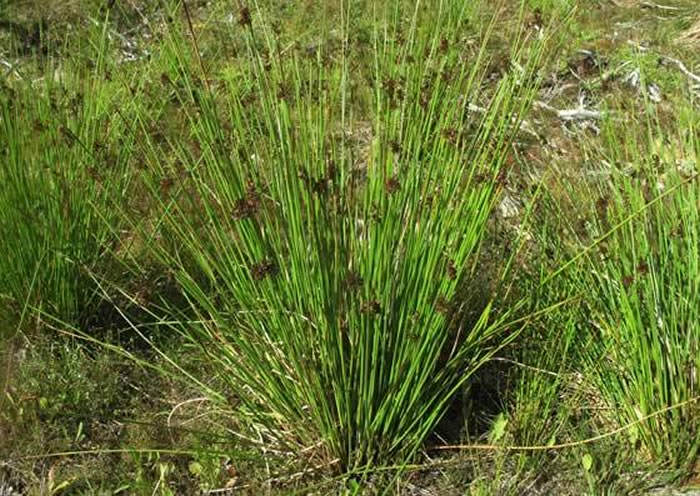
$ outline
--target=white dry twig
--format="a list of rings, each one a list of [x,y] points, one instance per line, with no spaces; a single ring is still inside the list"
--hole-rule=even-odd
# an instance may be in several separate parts
[[[535,106],[556,114],[559,119],[567,121],[598,120],[604,118],[604,113],[600,111],[589,110],[582,107],[581,105],[579,108],[562,110],[557,109],[542,101],[536,101]]]
[[[522,120],[520,124],[520,130],[530,135],[539,140],[541,136],[534,130],[532,126],[528,121]],[[486,108],[475,105],[476,104],[468,103],[468,110],[475,113],[484,114],[488,111]]]
[[[526,369],[556,377],[561,377],[560,374],[552,371],[539,368],[532,366],[513,360],[507,358],[499,357],[494,357],[490,359],[493,361],[498,361],[518,366]]]
[[[681,8],[672,6],[657,4],[652,2],[646,1],[645,1],[641,3],[641,6],[646,8],[662,10],[671,11],[677,11],[682,10]]]
[[[689,70],[681,60],[661,54],[660,56],[663,61],[670,63],[674,65],[685,75],[690,79],[696,83],[700,85],[700,77]],[[638,44],[631,40],[628,40],[628,43],[637,49],[641,52],[648,52],[650,49],[647,47]]]
[[[700,84],[700,77],[689,70],[682,61],[671,57],[666,56],[662,56],[663,60],[664,60],[677,66],[680,71],[685,75],[696,83]]]
[[[7,68],[5,73],[4,76],[6,77],[10,75],[11,74],[13,74],[18,77],[21,77],[19,73],[13,64],[8,61],[4,59],[0,59],[0,64],[1,64]]]
[[[167,418],[167,425],[169,429],[171,426],[171,421],[174,414],[176,410],[185,405],[191,403],[196,402],[201,403],[209,400],[205,397],[197,397],[199,398],[194,398],[183,401],[175,405],[169,414]]]

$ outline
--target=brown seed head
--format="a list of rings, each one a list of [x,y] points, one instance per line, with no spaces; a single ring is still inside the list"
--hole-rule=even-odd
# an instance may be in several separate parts
[[[378,300],[375,299],[364,302],[361,307],[361,312],[366,314],[373,315],[381,313],[381,306]]]
[[[448,127],[448,128],[443,129],[442,134],[443,138],[453,144],[457,143],[458,133],[457,129],[452,127]]]
[[[345,285],[350,291],[359,289],[363,283],[363,278],[357,272],[353,271],[349,271],[349,272],[345,280]]]
[[[174,179],[171,177],[165,177],[160,180],[159,186],[160,184],[160,190],[162,194],[167,194],[171,190],[173,185],[174,185]]]
[[[454,261],[450,259],[447,264],[447,274],[449,279],[451,280],[455,280],[457,275],[457,270],[455,266]]]
[[[393,153],[398,154],[400,153],[401,149],[399,141],[396,139],[394,139],[389,142],[390,149],[391,149]]]
[[[257,191],[254,184],[249,180],[245,196],[235,201],[233,216],[237,220],[254,217],[258,212],[262,202],[261,201],[260,195]]]
[[[390,194],[392,194],[399,191],[400,189],[400,183],[397,177],[395,176],[394,176],[390,178],[385,182],[385,187],[386,191]]]
[[[252,23],[252,19],[250,10],[247,6],[243,6],[239,12],[238,20],[238,24],[242,26],[250,26]]]
[[[609,198],[604,196],[604,197],[599,198],[596,203],[596,207],[599,215],[604,215],[607,211],[609,204],[610,203]]]
[[[508,173],[505,169],[501,169],[498,173],[496,177],[496,182],[499,186],[503,187],[507,186],[508,182]]]
[[[636,269],[638,274],[643,275],[647,274],[649,271],[649,264],[644,261],[642,261],[637,267]]]
[[[260,281],[264,279],[269,276],[273,276],[277,274],[279,270],[276,263],[272,260],[268,258],[256,264],[251,267],[251,273],[254,280]]]
[[[445,315],[449,314],[450,305],[448,300],[443,296],[439,296],[436,301],[435,306],[435,310],[439,313]]]
[[[337,174],[337,168],[335,163],[333,160],[329,160],[326,169],[326,176],[325,174],[326,179],[330,181],[334,180]]]

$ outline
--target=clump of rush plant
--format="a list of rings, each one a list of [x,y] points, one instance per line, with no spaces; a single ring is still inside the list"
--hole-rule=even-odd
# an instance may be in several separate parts
[[[609,155],[604,157],[611,166],[609,184],[602,188],[596,206],[600,214],[597,230],[602,234],[613,230],[591,253],[582,282],[589,296],[590,324],[597,329],[596,338],[588,351],[592,364],[592,377],[604,400],[611,408],[611,418],[622,425],[640,421],[629,433],[630,440],[644,457],[678,467],[694,462],[700,446],[700,323],[700,187],[697,166],[700,148],[697,138],[698,117],[681,111],[677,133],[665,139],[660,126],[650,123],[643,138],[609,128],[605,130]],[[648,415],[669,408],[661,414],[645,420]],[[621,170],[620,164],[627,164],[627,170]]]
[[[176,279],[199,318],[184,326],[186,335],[199,343],[228,379],[235,403],[265,441],[321,464],[349,470],[412,456],[440,419],[454,393],[491,354],[514,336],[504,331],[507,314],[494,315],[492,300],[477,308],[466,308],[458,295],[477,291],[471,285],[481,269],[476,263],[503,172],[505,157],[532,96],[544,42],[515,39],[509,66],[494,89],[482,84],[487,66],[483,44],[472,49],[456,42],[469,14],[463,2],[445,1],[427,14],[417,8],[404,27],[390,7],[388,16],[377,15],[372,51],[364,56],[371,73],[356,76],[351,68],[358,60],[347,38],[348,11],[341,9],[342,46],[320,47],[312,58],[282,48],[255,8],[244,17],[249,52],[234,77],[212,90],[199,61],[191,62],[174,30],[163,55],[177,74],[181,107],[187,115],[190,135],[171,145],[174,154],[187,170],[165,197],[159,185],[169,170],[154,146],[149,162],[154,175],[152,191],[163,212],[156,225],[154,250]],[[350,138],[361,124],[352,119],[356,107],[371,107],[371,140],[363,145]],[[428,29],[416,30],[418,15],[433,15]]]
[[[700,351],[698,251],[700,247],[698,226],[699,198],[697,119],[682,100],[676,122],[666,122],[651,109],[649,119],[620,121],[612,111],[604,120],[599,137],[579,136],[583,159],[574,169],[556,161],[550,177],[545,178],[533,213],[531,263],[536,268],[521,284],[531,303],[527,312],[534,317],[511,349],[515,387],[508,389],[508,437],[501,441],[505,445],[540,447],[568,444],[570,451],[535,449],[521,453],[507,452],[495,459],[499,462],[517,455],[522,478],[508,477],[508,483],[530,485],[529,475],[537,474],[543,464],[561,463],[567,454],[579,465],[583,460],[581,479],[593,493],[618,485],[627,494],[632,486],[658,484],[662,477],[676,478],[690,473],[697,459],[700,410],[699,369]],[[630,473],[653,467],[655,478],[647,481]]]
[[[90,318],[97,302],[90,272],[103,274],[114,237],[111,229],[116,226],[116,212],[108,206],[113,199],[123,197],[127,182],[124,167],[131,153],[131,141],[113,108],[122,100],[114,84],[105,84],[101,74],[105,70],[104,45],[97,44],[96,68],[90,69],[67,63],[59,69],[49,64],[44,76],[31,85],[10,83],[0,98],[0,212],[0,305],[11,314],[20,314],[23,308],[41,311],[65,322],[77,324]]]

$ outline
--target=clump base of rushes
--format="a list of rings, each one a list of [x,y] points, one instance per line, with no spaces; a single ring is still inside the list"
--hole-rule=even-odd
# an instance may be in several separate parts
[[[251,424],[264,427],[265,441],[349,471],[380,462],[410,459],[440,419],[454,394],[492,353],[515,336],[505,331],[508,312],[496,314],[488,297],[482,307],[466,309],[461,298],[480,269],[476,263],[503,174],[505,152],[532,97],[546,40],[515,42],[512,63],[493,90],[484,95],[480,85],[487,68],[483,45],[473,52],[472,65],[459,63],[465,53],[438,41],[448,32],[462,28],[467,8],[436,12],[432,30],[415,31],[415,18],[401,42],[379,29],[373,33],[375,69],[368,87],[362,89],[353,78],[347,51],[311,58],[280,54],[273,30],[256,20],[248,32],[249,60],[241,76],[248,95],[234,89],[212,96],[190,75],[198,67],[181,65],[183,100],[192,106],[189,125],[202,156],[192,157],[192,147],[174,144],[175,154],[193,166],[187,194],[163,201],[154,181],[154,197],[165,207],[156,251],[171,270],[199,318],[183,330],[222,370]],[[362,98],[371,109],[371,141],[362,150],[349,136],[360,123],[352,121],[354,98]],[[484,114],[473,115],[467,102],[486,99]],[[155,177],[162,177],[164,168],[155,153],[149,162]],[[458,139],[443,131],[460,123],[465,130]],[[377,19],[376,25],[399,29],[389,17]],[[426,53],[418,63],[409,53]],[[173,37],[172,50],[181,44]]]

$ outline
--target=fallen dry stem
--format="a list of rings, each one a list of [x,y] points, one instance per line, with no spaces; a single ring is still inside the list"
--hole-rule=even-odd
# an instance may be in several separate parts
[[[486,451],[493,450],[518,451],[535,451],[558,450],[592,443],[615,435],[625,431],[650,419],[672,410],[685,406],[700,400],[700,395],[664,408],[656,411],[628,424],[608,432],[586,439],[564,443],[548,445],[516,446],[502,446],[490,444],[455,445],[437,446],[430,449],[440,451],[455,450],[482,450]]]

